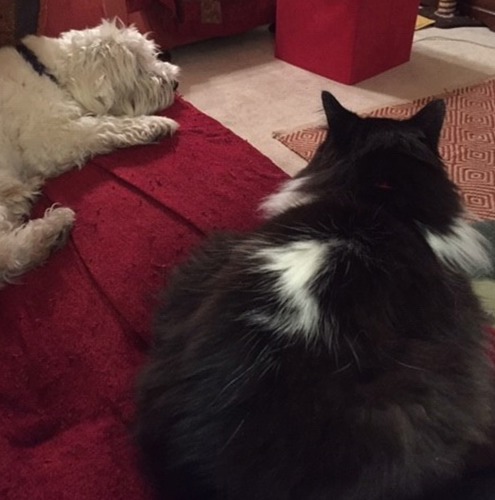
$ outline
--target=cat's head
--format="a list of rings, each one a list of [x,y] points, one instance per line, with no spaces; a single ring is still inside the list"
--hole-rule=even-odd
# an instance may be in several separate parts
[[[437,156],[438,152],[438,145],[445,115],[445,104],[443,100],[433,100],[411,118],[407,120],[397,120],[386,118],[361,117],[343,107],[335,97],[328,92],[322,91],[322,101],[329,128],[326,145],[331,145],[334,149],[335,153],[345,155],[352,153],[360,155],[370,150],[375,150],[387,148],[396,148],[399,142],[410,143],[419,141]]]
[[[454,218],[463,211],[457,188],[449,179],[438,151],[438,146],[445,113],[445,103],[441,100],[433,100],[411,118],[406,120],[396,120],[385,118],[361,117],[345,108],[329,92],[322,92],[323,105],[328,123],[328,133],[326,139],[309,165],[300,175],[301,179],[307,178],[306,186],[308,190],[314,189],[320,196],[339,197],[380,206],[406,219],[414,220],[437,232],[445,232]]]

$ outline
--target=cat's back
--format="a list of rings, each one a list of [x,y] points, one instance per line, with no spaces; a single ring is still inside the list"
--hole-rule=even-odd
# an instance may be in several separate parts
[[[319,487],[330,498],[390,498],[391,484],[396,485],[395,498],[407,498],[422,481],[425,474],[441,476],[461,466],[460,458],[473,442],[481,440],[490,417],[485,338],[480,329],[483,316],[466,278],[446,265],[432,249],[422,229],[376,207],[340,204],[332,202],[299,207],[269,222],[251,241],[250,258],[240,266],[250,278],[252,288],[241,317],[237,314],[234,327],[226,330],[217,347],[224,342],[228,368],[222,375],[230,381],[219,391],[230,433],[222,435],[221,462],[226,471],[243,456],[247,466],[243,473],[259,478],[254,484],[243,484],[239,498],[260,498],[264,483],[273,485],[276,473],[291,477],[278,490],[281,498],[319,498]],[[226,309],[240,305],[238,298],[222,303]]]
[[[211,463],[238,499],[263,498],[261,491],[272,487],[279,474],[287,478],[276,488],[280,499],[319,498],[318,488],[337,498],[345,491],[353,498],[380,498],[391,482],[398,484],[397,498],[418,483],[423,473],[455,466],[458,451],[477,438],[478,428],[472,416],[473,405],[479,405],[477,419],[486,411],[480,393],[472,390],[476,376],[482,381],[485,368],[479,327],[481,315],[466,279],[444,268],[418,229],[375,208],[323,203],[292,209],[244,238],[211,243],[185,268],[170,290],[170,296],[185,297],[183,284],[189,292],[199,290],[180,322],[175,314],[184,300],[175,300],[179,307],[165,310],[161,318],[163,334],[169,337],[151,369],[159,379],[164,396],[155,410],[169,445],[182,450],[185,462],[201,462],[204,474],[213,474]],[[430,455],[431,446],[445,454],[445,463]],[[463,432],[465,436],[453,454],[451,442]],[[180,424],[163,417],[181,413]],[[470,412],[458,412],[465,406]]]

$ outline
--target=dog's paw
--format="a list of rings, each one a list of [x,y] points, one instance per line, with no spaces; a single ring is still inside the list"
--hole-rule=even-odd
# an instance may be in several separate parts
[[[149,117],[150,121],[149,129],[150,133],[149,138],[150,142],[155,142],[157,141],[165,136],[172,136],[176,132],[179,127],[178,123],[170,118],[158,116]]]
[[[75,212],[71,209],[67,207],[61,207],[54,205],[47,209],[45,213],[45,217],[58,222],[62,226],[70,226],[70,227],[74,224],[75,218]]]
[[[71,209],[67,207],[58,207],[55,205],[45,211],[44,219],[51,229],[52,236],[52,240],[51,244],[52,248],[59,248],[64,245],[67,240],[75,221],[75,212]]]

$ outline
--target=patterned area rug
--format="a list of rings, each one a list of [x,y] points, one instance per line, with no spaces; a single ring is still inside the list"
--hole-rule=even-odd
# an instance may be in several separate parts
[[[443,129],[440,149],[447,166],[449,174],[461,189],[468,209],[475,217],[495,219],[495,80],[490,80],[480,84],[455,90],[439,96],[446,100],[447,108],[447,118]],[[309,126],[297,130],[274,133],[274,137],[301,157],[309,161],[313,156],[317,148],[324,139],[326,131],[323,127]],[[383,108],[370,113],[369,116],[400,118],[407,118],[433,98],[429,97],[408,104]]]

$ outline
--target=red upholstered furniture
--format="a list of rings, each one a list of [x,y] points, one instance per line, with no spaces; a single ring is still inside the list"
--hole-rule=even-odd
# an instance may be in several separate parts
[[[415,22],[418,12],[419,0],[304,0],[278,0],[277,9],[276,56],[287,62],[343,83],[352,84],[375,75],[409,60],[412,44]]]
[[[101,18],[120,17],[126,24],[133,23],[143,32],[151,32],[156,42],[165,50],[184,44],[209,38],[232,35],[250,30],[260,25],[272,23],[275,19],[275,0],[87,0],[83,2],[79,0],[41,0],[39,33],[56,37],[60,32],[73,28],[77,29],[97,24]]]
[[[77,217],[69,242],[43,266],[23,276],[19,283],[3,289],[0,304],[0,499],[5,500],[149,500],[153,498],[139,471],[132,440],[133,395],[135,380],[150,338],[150,323],[157,293],[168,271],[208,234],[217,229],[247,229],[256,223],[256,205],[287,177],[251,145],[180,99],[166,114],[182,124],[177,134],[156,144],[123,150],[96,158],[79,171],[75,170],[49,182],[35,210],[39,213],[56,201],[75,209]]]

